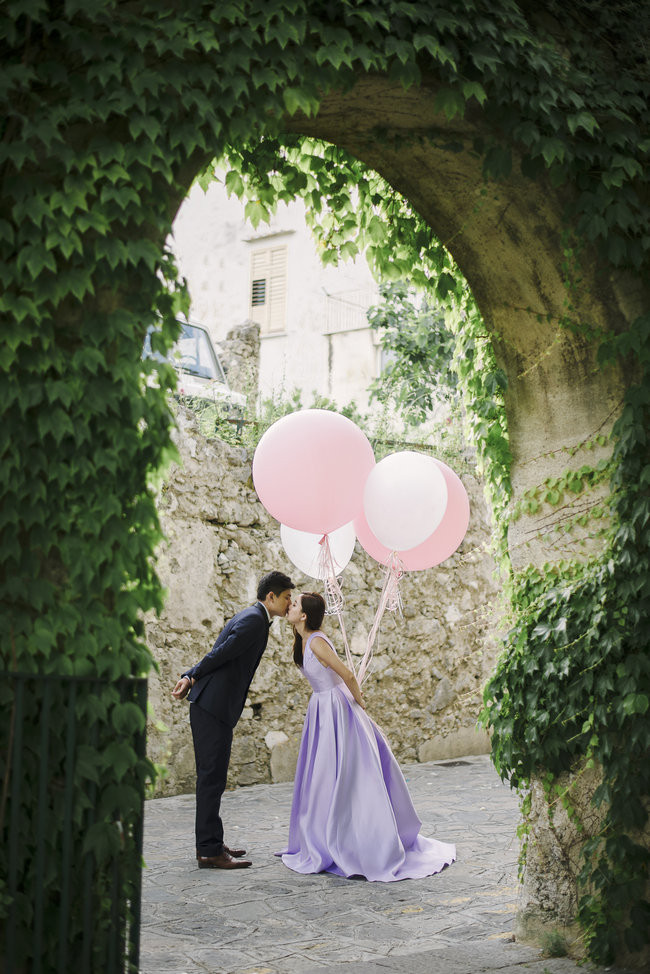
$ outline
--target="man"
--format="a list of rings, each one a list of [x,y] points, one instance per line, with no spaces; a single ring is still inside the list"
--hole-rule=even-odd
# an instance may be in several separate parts
[[[241,715],[251,682],[267,644],[269,629],[274,617],[286,615],[294,586],[290,578],[281,572],[273,571],[263,577],[258,586],[256,604],[238,613],[226,624],[209,653],[180,677],[172,693],[175,699],[183,699],[189,692],[191,725],[194,745],[197,777],[196,788],[196,855],[199,868],[231,869],[249,867],[251,862],[242,858],[247,852],[242,849],[230,849],[224,845],[222,821],[219,814],[221,797],[225,789],[234,727]]]

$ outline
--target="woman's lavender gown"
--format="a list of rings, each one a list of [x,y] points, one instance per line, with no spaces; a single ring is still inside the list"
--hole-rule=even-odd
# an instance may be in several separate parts
[[[436,873],[455,860],[455,846],[418,835],[421,823],[415,812],[404,778],[386,740],[378,727],[355,701],[341,678],[331,669],[321,664],[309,646],[315,634],[329,641],[322,633],[313,633],[305,646],[303,671],[314,690],[308,706],[299,752],[290,822],[288,847],[278,854],[289,868],[300,873],[331,872],[344,877],[361,876],[369,880],[387,882],[411,878],[420,878]]]

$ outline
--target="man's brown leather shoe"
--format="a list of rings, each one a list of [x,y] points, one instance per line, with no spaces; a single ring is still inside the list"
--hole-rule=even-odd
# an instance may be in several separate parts
[[[246,849],[232,849],[224,845],[223,848],[226,853],[231,856],[235,858],[243,858],[246,854]],[[197,860],[200,855],[197,848],[196,853]]]
[[[197,863],[199,868],[224,869],[246,868],[252,865],[251,861],[233,858],[225,849],[219,855],[210,857],[197,855]]]

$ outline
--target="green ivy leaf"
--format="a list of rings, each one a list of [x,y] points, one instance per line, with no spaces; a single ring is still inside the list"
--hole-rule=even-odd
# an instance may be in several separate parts
[[[404,66],[413,58],[413,47],[410,41],[404,41],[392,36],[387,39],[386,46],[386,53],[389,55],[395,55]]]
[[[545,161],[546,165],[550,167],[555,161],[563,162],[566,154],[566,148],[564,142],[558,138],[552,137],[539,140],[541,153]]]
[[[647,712],[650,705],[650,700],[646,694],[631,693],[626,696],[623,701],[623,710],[627,715],[644,714]]]
[[[413,46],[418,53],[423,50],[427,51],[434,59],[442,64],[448,64],[452,69],[456,70],[456,60],[449,49],[440,43],[438,39],[429,34],[424,34],[416,33],[413,37]]]
[[[463,83],[462,92],[466,101],[473,97],[482,105],[484,104],[487,99],[487,94],[482,84],[476,81],[467,81]]]
[[[434,111],[444,113],[449,121],[457,115],[461,117],[464,115],[465,105],[465,99],[460,91],[450,88],[442,88],[436,94],[434,100]]]
[[[573,115],[569,115],[567,119],[568,127],[572,135],[580,128],[585,129],[591,136],[599,127],[598,122],[590,112],[583,111]]]
[[[270,214],[268,208],[258,200],[251,200],[246,203],[244,211],[245,219],[250,221],[255,230],[262,221],[269,223],[270,219]]]
[[[294,115],[299,110],[309,117],[317,112],[321,101],[310,91],[306,89],[298,87],[299,88],[287,88],[283,90],[283,100],[286,108],[290,115]]]
[[[244,183],[239,173],[234,170],[230,170],[225,177],[225,185],[227,192],[231,195],[233,194],[239,198],[242,198],[244,194]]]

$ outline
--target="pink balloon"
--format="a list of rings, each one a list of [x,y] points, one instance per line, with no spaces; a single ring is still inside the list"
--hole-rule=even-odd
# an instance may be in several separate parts
[[[362,509],[364,486],[369,473],[375,464],[373,450],[365,434],[349,419],[333,411],[316,409],[307,409],[288,414],[277,421],[264,433],[255,452],[252,469],[254,485],[262,503],[272,516],[288,527],[311,533],[329,533],[353,520]]]
[[[363,548],[373,559],[382,564],[386,563],[391,551],[378,540],[368,525],[364,510],[362,510],[354,520],[354,529],[358,540]]]
[[[397,552],[406,570],[422,570],[438,565],[449,557],[457,550],[467,531],[470,513],[468,496],[460,479],[454,471],[441,461],[435,460],[445,478],[448,491],[448,501],[446,510],[441,522],[434,532],[421,544],[411,549]],[[385,563],[391,553],[373,534],[362,511],[355,520],[354,526],[358,539],[364,550],[380,563]]]

